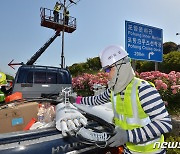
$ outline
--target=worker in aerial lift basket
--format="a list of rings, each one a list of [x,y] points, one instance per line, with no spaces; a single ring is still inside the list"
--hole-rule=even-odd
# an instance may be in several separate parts
[[[66,7],[64,10],[65,21],[65,25],[68,25],[69,21],[69,12]]]
[[[170,132],[172,128],[171,119],[165,107],[165,105],[158,92],[153,84],[141,79],[135,77],[135,74],[131,66],[130,59],[127,52],[120,46],[115,45],[111,45],[104,49],[100,54],[100,60],[103,68],[105,72],[109,73],[108,77],[109,81],[107,90],[103,93],[99,95],[95,96],[83,97],[70,96],[70,100],[76,102],[77,104],[94,105],[100,105],[110,101],[112,102],[112,108],[114,113],[115,135],[111,137],[108,141],[109,147],[117,147],[123,145],[124,147],[124,153],[129,154],[133,153],[164,154],[166,150],[153,145],[158,142],[160,143],[164,142],[164,138],[163,134]]]
[[[55,4],[53,13],[54,15],[54,22],[59,22],[59,13],[61,9],[61,4],[59,2],[55,2],[57,3]]]

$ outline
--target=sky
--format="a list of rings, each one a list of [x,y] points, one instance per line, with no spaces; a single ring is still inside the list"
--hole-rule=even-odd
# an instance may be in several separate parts
[[[65,32],[64,52],[65,60],[65,65],[69,66],[75,63],[85,62],[89,58],[95,57],[106,47],[112,44],[117,44],[125,47],[125,20],[143,24],[163,29],[163,42],[167,42],[171,41],[180,44],[180,36],[176,36],[176,32],[180,32],[180,0],[110,0],[80,0],[77,4],[69,7],[70,15],[76,18],[77,22],[77,30],[70,34]],[[51,9],[55,6],[56,0],[0,0],[0,7],[1,16],[0,23],[0,70],[10,75],[14,76],[19,66],[15,66],[15,71],[7,65],[9,62],[14,59],[14,63],[26,62],[30,59],[32,55],[36,53],[50,37],[54,35],[54,30],[40,26],[40,8],[42,7]],[[56,66],[60,66],[61,60],[61,51],[62,49],[61,44],[62,38],[61,36],[56,39],[36,62],[37,65]]]

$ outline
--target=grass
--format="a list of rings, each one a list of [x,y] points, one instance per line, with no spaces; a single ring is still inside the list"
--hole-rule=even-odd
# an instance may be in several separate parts
[[[167,134],[168,136],[165,135],[165,142],[179,142],[180,144],[180,137],[179,136],[175,136],[173,135]],[[171,148],[167,148],[166,151],[167,149],[167,154],[180,154],[180,149],[178,148],[173,148],[175,149]],[[179,143],[178,146],[180,146]]]

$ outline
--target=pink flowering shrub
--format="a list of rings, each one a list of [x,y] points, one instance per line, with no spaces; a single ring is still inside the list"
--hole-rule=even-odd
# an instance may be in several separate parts
[[[77,95],[86,96],[93,95],[93,85],[96,84],[100,84],[106,86],[107,84],[107,80],[108,82],[107,78],[108,74],[103,72],[100,72],[95,75],[86,73],[85,73],[76,77],[72,78],[72,80],[73,90],[79,94]]]
[[[151,82],[154,83],[156,88],[159,92],[163,100],[169,102],[178,102],[180,95],[180,72],[171,71],[169,74],[164,73],[157,71],[152,71],[150,72],[143,72],[139,74],[136,71],[136,75],[140,78]]]
[[[169,102],[167,103],[179,102],[180,92],[180,72],[171,71],[169,74],[164,73],[157,71],[152,71],[150,72],[144,72],[140,73],[140,74],[136,72],[136,76],[140,78],[151,82],[154,83],[156,88],[159,92],[163,100]],[[91,74],[84,73],[83,75],[80,75],[72,79],[72,82],[74,91],[78,93],[78,95],[86,96],[93,95],[93,84],[101,84],[106,86],[108,81],[107,79],[108,73],[100,72],[95,75]]]

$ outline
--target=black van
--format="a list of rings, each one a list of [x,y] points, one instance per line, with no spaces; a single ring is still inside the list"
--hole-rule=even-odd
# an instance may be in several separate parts
[[[59,93],[62,89],[63,88],[68,87],[72,87],[71,80],[71,76],[69,70],[65,68],[52,67],[48,66],[28,65],[23,65],[18,69],[13,86],[13,93],[16,92],[22,92],[23,96],[23,98],[36,98],[41,97],[44,95],[55,95]]]

